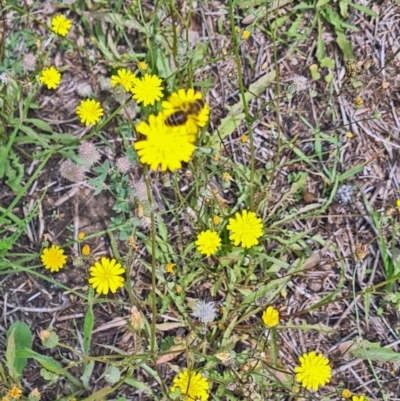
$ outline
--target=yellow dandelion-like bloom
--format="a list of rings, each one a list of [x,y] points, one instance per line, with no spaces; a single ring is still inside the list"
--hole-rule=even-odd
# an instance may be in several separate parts
[[[343,389],[342,394],[341,393],[342,397],[343,397],[347,399],[351,397],[352,395],[351,391],[348,389]]]
[[[251,35],[251,32],[247,30],[244,30],[242,33],[241,37],[243,40],[247,40]]]
[[[213,223],[216,227],[217,226],[220,224],[221,220],[220,216],[216,215],[214,215],[213,218]]]
[[[264,312],[262,316],[262,319],[265,325],[269,328],[276,327],[279,323],[279,314],[278,310],[277,310],[271,306],[268,306]]]
[[[63,268],[66,262],[67,258],[68,257],[64,254],[64,250],[58,246],[52,245],[51,247],[43,249],[42,255],[41,256],[41,260],[45,268],[51,272],[58,272],[62,268]]]
[[[138,79],[132,72],[124,68],[117,70],[117,75],[112,75],[111,78],[111,84],[113,88],[117,85],[121,85],[126,91],[130,91],[135,83]]]
[[[90,246],[86,244],[87,245],[84,245],[81,252],[83,256],[89,256],[91,252],[91,250]]]
[[[118,288],[122,288],[124,284],[124,277],[120,276],[126,271],[114,258],[110,259],[106,257],[102,257],[100,262],[95,262],[94,266],[90,267],[89,271],[91,276],[89,279],[89,282],[96,291],[96,292],[100,294],[106,295],[110,292],[115,293]]]
[[[52,27],[51,26],[52,31],[61,36],[66,36],[72,26],[72,24],[70,20],[66,18],[62,15],[58,15],[54,17],[53,17],[51,21]]]
[[[147,138],[147,139],[138,141],[133,145],[139,156],[141,163],[149,165],[152,170],[156,170],[160,166],[162,171],[170,170],[175,171],[182,167],[182,162],[188,162],[192,156],[195,149],[193,142],[193,136],[189,136],[184,126],[172,127],[165,126],[165,117],[162,112],[157,115],[150,115],[148,123],[142,121],[137,125],[136,130]]]
[[[171,94],[168,99],[162,102],[162,107],[164,112],[167,117],[174,113],[178,111],[186,111],[186,112],[190,110],[190,105],[197,101],[201,100],[204,104],[199,113],[188,113],[188,120],[185,124],[189,132],[197,132],[199,127],[204,127],[209,120],[210,110],[208,104],[204,102],[202,94],[200,92],[196,92],[192,89],[185,90],[180,88],[178,91]]]
[[[241,242],[241,247],[248,248],[258,244],[258,238],[262,236],[262,231],[263,227],[261,219],[256,217],[256,215],[254,212],[243,210],[241,215],[238,211],[235,215],[235,218],[230,218],[228,223],[227,229],[231,231],[229,238],[233,241],[235,246],[238,246]]]
[[[91,124],[96,124],[104,113],[101,107],[99,102],[93,99],[89,99],[85,100],[82,100],[79,105],[76,109],[76,113],[78,116],[81,122],[87,126]]]
[[[199,234],[195,243],[199,252],[204,255],[209,256],[215,254],[221,245],[221,238],[216,232],[209,230],[202,232]]]
[[[137,103],[143,103],[144,106],[153,105],[157,101],[158,101],[162,98],[163,94],[162,92],[163,88],[161,85],[162,81],[160,78],[155,75],[151,75],[146,73],[141,79],[137,79],[131,89],[132,94]]]
[[[352,396],[352,401],[368,401],[368,399],[364,396]]]
[[[86,234],[84,233],[86,232],[79,232],[78,235],[78,240],[81,241],[84,239]]]
[[[143,62],[138,62],[138,67],[139,69],[144,71],[148,69],[148,66],[146,62],[142,61]]]
[[[209,388],[209,384],[207,378],[203,377],[200,373],[192,372],[187,371],[189,370],[185,370],[180,372],[176,378],[174,378],[172,388],[171,386],[170,392],[173,393],[178,390],[180,390],[180,394],[186,396],[185,400],[188,401],[198,401],[196,400],[204,401],[208,400],[209,396],[208,392]]]
[[[166,272],[172,275],[176,274],[175,273],[174,269],[176,265],[176,263],[168,263],[167,265],[166,263],[165,270]]]
[[[308,390],[318,391],[319,386],[323,386],[329,382],[331,378],[331,368],[329,365],[329,360],[321,354],[316,354],[315,350],[304,354],[299,358],[300,362],[300,366],[297,366],[293,369],[296,373],[296,379],[302,386]]]
[[[15,399],[19,399],[21,397],[22,393],[22,389],[18,388],[15,384],[7,393],[7,396],[12,398]]]
[[[48,89],[55,89],[59,86],[61,79],[61,74],[56,68],[52,66],[42,70],[41,74],[39,78],[39,81],[47,86]]]

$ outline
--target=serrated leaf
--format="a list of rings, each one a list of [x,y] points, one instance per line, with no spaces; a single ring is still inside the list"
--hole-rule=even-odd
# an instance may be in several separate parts
[[[398,364],[400,363],[400,353],[398,353],[389,348],[385,348],[381,347],[380,343],[372,343],[366,340],[363,340],[360,346],[356,349],[351,349],[350,351],[353,356],[357,358],[369,360],[379,362],[390,362]]]
[[[352,7],[372,17],[378,17],[378,15],[373,11],[367,7],[365,6],[354,3],[349,2],[348,4]]]

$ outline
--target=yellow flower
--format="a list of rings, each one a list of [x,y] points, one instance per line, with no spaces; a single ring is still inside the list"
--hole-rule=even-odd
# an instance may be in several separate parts
[[[56,89],[60,83],[61,79],[61,75],[59,71],[58,71],[52,66],[42,70],[41,75],[39,78],[39,81],[47,86],[48,89]]]
[[[309,390],[318,391],[319,386],[323,386],[329,382],[331,378],[331,368],[329,365],[329,360],[320,354],[316,355],[315,351],[313,351],[304,354],[299,358],[300,362],[300,366],[297,366],[293,369],[296,373],[296,379],[305,389]]]
[[[120,85],[127,91],[130,91],[135,83],[138,79],[132,72],[126,69],[122,68],[122,69],[117,70],[117,75],[112,75],[111,78],[111,83],[112,87],[114,87],[119,84]]]
[[[178,285],[177,284],[174,288],[175,290],[178,295],[182,292],[183,288],[182,286]]]
[[[139,69],[144,71],[148,69],[147,63],[142,61],[143,62],[139,62],[138,65],[138,67]]]
[[[166,263],[165,270],[166,272],[173,275],[175,274],[174,269],[174,268],[176,265],[176,263],[168,263],[167,265]]]
[[[90,246],[86,244],[87,245],[84,245],[81,252],[83,256],[89,256],[91,251]]]
[[[51,22],[52,26],[52,31],[61,36],[66,36],[68,33],[72,25],[71,21],[63,16],[64,15],[58,15],[54,17],[53,17]]]
[[[209,384],[207,378],[203,377],[200,373],[192,372],[187,371],[189,370],[185,370],[180,372],[176,378],[174,378],[172,388],[171,386],[170,392],[173,393],[176,391],[180,391],[180,394],[186,396],[185,400],[188,401],[198,401],[196,400],[204,401],[208,400],[209,396],[208,392],[209,388]]]
[[[224,182],[228,182],[232,179],[231,175],[227,172],[225,172],[222,174],[222,178]]]
[[[89,272],[92,277],[89,278],[89,282],[93,287],[97,293],[107,295],[111,290],[112,294],[116,292],[118,288],[122,288],[124,284],[124,277],[120,276],[126,271],[115,259],[111,259],[104,257],[102,257],[100,262],[95,262],[94,266],[90,267]]]
[[[185,90],[180,88],[178,91],[171,94],[166,101],[163,101],[162,104],[163,111],[167,117],[174,113],[178,111],[188,111],[189,105],[197,101],[201,101],[205,104],[198,113],[188,113],[188,119],[185,125],[189,133],[190,132],[197,132],[199,127],[204,127],[209,120],[210,110],[208,105],[203,101],[203,97],[200,92],[196,92],[192,89]]]
[[[22,394],[22,390],[15,385],[8,391],[7,396],[12,398],[14,399],[18,399],[20,398]]]
[[[220,224],[221,220],[219,216],[218,215],[214,215],[213,218],[213,223],[216,227],[217,226]]]
[[[195,244],[199,252],[208,256],[215,254],[221,245],[221,238],[216,232],[209,230],[201,232],[198,236]]]
[[[242,135],[241,137],[241,141],[242,143],[246,143],[248,139],[248,136],[246,135]]]
[[[352,396],[352,401],[368,401],[368,399],[364,396]]]
[[[278,310],[277,310],[271,306],[268,306],[264,312],[262,316],[262,319],[265,325],[269,328],[276,326],[279,324],[279,314]]]
[[[251,32],[247,30],[245,30],[242,32],[242,36],[241,36],[243,40],[246,40],[251,36]]]
[[[79,232],[78,235],[78,240],[81,241],[85,238],[85,232]]]
[[[51,247],[43,249],[43,254],[42,252],[41,259],[44,267],[52,272],[58,272],[62,268],[63,268],[66,262],[67,258],[68,257],[64,254],[64,250],[59,247],[59,246],[53,245]]]
[[[254,212],[243,210],[241,215],[238,211],[235,215],[235,218],[230,218],[228,223],[227,229],[231,231],[231,235],[229,237],[234,243],[235,246],[238,246],[241,242],[241,247],[248,248],[258,244],[258,238],[262,236],[262,231],[263,227],[261,219],[256,217],[256,215]]]
[[[193,142],[193,136],[188,136],[184,126],[172,127],[165,126],[165,117],[162,112],[157,115],[150,115],[148,123],[143,121],[138,124],[136,128],[137,132],[145,136],[147,139],[138,141],[133,145],[140,159],[141,163],[149,165],[151,170],[156,170],[160,166],[162,172],[168,170],[175,171],[182,167],[182,162],[189,162],[195,149]]]
[[[100,103],[92,99],[82,100],[79,105],[76,109],[76,112],[81,122],[87,126],[91,124],[96,124],[104,114],[103,110],[100,105]]]
[[[161,86],[162,80],[155,75],[150,75],[146,73],[141,79],[137,79],[131,89],[133,96],[137,103],[143,103],[144,106],[153,105],[157,101],[161,99],[163,95],[162,93],[163,87]]]
[[[342,394],[341,393],[342,397],[343,397],[347,399],[351,397],[352,395],[351,391],[348,389],[343,389]]]
[[[399,211],[400,211],[400,199],[396,200],[396,206]]]
[[[357,107],[361,107],[361,106],[363,103],[363,99],[361,97],[357,97],[355,100],[355,106]]]

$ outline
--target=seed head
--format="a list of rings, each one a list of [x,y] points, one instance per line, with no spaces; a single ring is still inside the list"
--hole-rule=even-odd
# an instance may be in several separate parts
[[[82,166],[75,164],[72,160],[68,159],[61,163],[60,170],[59,170],[62,177],[72,182],[79,182],[84,180],[85,179],[85,175],[86,169]]]
[[[217,316],[217,311],[215,307],[215,303],[214,302],[210,302],[206,303],[206,302],[202,300],[197,300],[193,308],[193,311],[192,316],[198,318],[201,322],[206,324],[214,321]]]
[[[30,72],[35,70],[36,66],[36,57],[33,55],[29,53],[30,54],[26,54],[23,59],[23,67],[25,72]]]
[[[131,166],[129,159],[125,156],[118,158],[116,162],[116,166],[119,172],[123,173],[127,173],[130,170]]]
[[[79,96],[83,98],[90,97],[93,91],[91,85],[84,81],[80,81],[82,82],[79,82],[76,88],[76,90]]]
[[[100,157],[101,157],[100,154],[96,148],[95,145],[87,141],[82,141],[79,147],[78,152],[83,164],[87,167],[90,167],[99,161]]]
[[[352,202],[353,196],[353,190],[351,185],[348,185],[344,184],[340,186],[339,187],[335,196],[335,199],[338,203],[343,204],[347,204]]]

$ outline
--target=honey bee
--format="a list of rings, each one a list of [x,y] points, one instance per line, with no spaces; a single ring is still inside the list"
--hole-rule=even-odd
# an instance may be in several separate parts
[[[183,110],[178,110],[174,112],[165,119],[165,124],[170,127],[174,127],[182,125],[186,123],[191,116],[198,116],[204,107],[206,103],[201,99],[196,99],[193,101],[187,103],[187,108]]]

